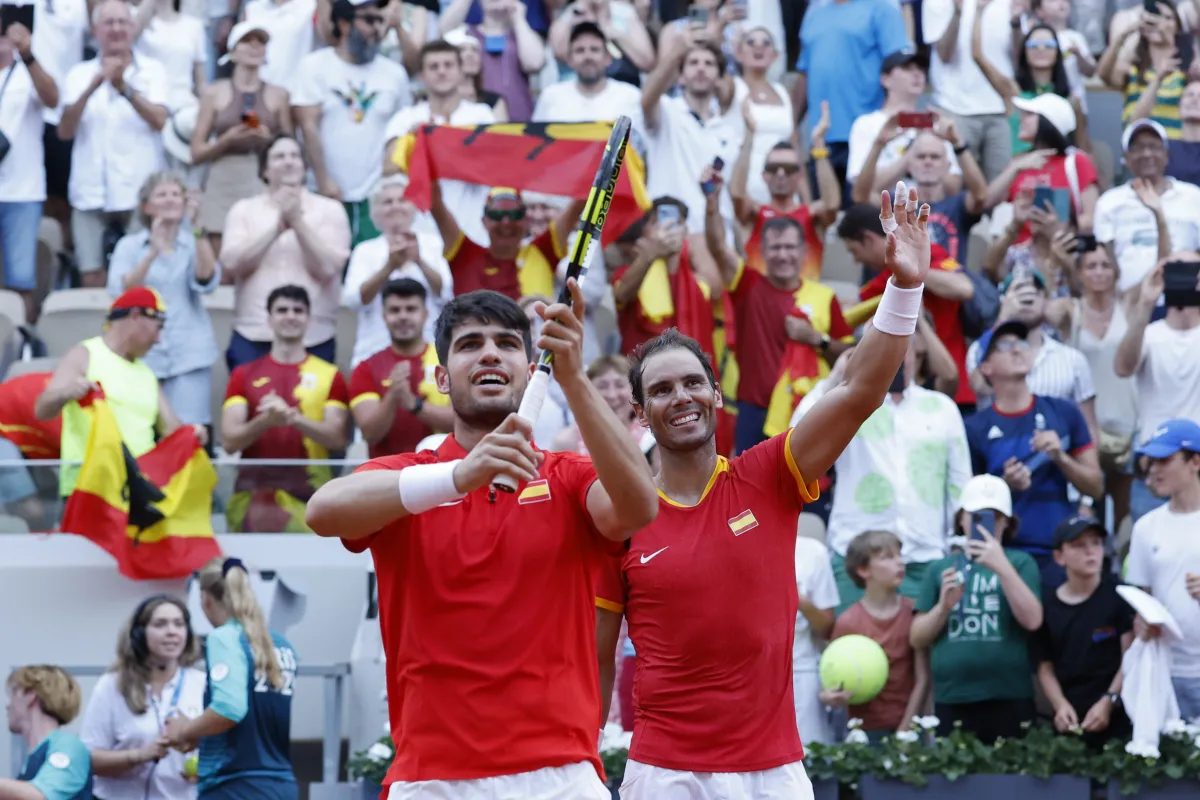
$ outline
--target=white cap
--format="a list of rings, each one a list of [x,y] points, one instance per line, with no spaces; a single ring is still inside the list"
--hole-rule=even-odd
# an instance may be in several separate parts
[[[1011,492],[1007,484],[1002,478],[988,474],[974,476],[968,481],[961,494],[960,501],[962,510],[973,513],[985,510],[991,510],[1001,513],[1007,517],[1012,517],[1012,499]]]
[[[1076,115],[1075,110],[1069,100],[1053,93],[1045,93],[1032,98],[1012,98],[1013,106],[1019,110],[1041,115],[1049,121],[1063,136],[1067,136],[1076,130]]]
[[[191,141],[197,122],[199,107],[194,99],[172,112],[161,132],[164,148],[166,152],[183,164],[192,164]]]
[[[442,433],[428,435],[420,441],[417,446],[415,452],[434,451],[438,449],[448,436],[448,434]]]
[[[1170,144],[1167,133],[1161,124],[1153,120],[1143,118],[1134,121],[1127,126],[1122,136],[1122,149],[1128,151],[1132,139],[1139,131],[1147,129],[1152,130],[1160,137],[1164,145]]]
[[[265,27],[249,21],[241,21],[234,25],[230,31],[226,41],[226,53],[219,59],[218,63],[225,66],[231,59],[231,53],[239,42],[248,35],[253,32],[260,32],[269,42],[270,34]]]

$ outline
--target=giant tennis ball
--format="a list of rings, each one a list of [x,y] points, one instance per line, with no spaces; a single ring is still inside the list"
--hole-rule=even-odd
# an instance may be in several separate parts
[[[875,641],[865,636],[851,634],[834,639],[825,649],[820,661],[819,676],[823,688],[827,690],[842,689],[851,692],[850,704],[860,705],[868,702],[877,696],[886,683],[889,672],[889,663],[883,648]]]
[[[189,778],[198,776],[198,755],[192,755],[185,761],[183,771],[184,776]]]

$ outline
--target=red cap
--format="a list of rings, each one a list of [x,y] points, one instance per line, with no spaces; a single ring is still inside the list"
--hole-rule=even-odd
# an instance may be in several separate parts
[[[139,286],[126,290],[111,304],[109,314],[111,316],[118,315],[118,312],[127,312],[133,309],[147,309],[162,313],[166,313],[166,306],[161,296],[156,290],[143,286]]]

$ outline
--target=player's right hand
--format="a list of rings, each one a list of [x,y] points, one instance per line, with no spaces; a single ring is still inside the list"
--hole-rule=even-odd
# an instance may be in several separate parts
[[[531,443],[532,435],[532,424],[513,413],[506,418],[503,423],[479,442],[454,470],[454,483],[459,492],[466,494],[492,483],[497,475],[505,475],[518,482],[526,482],[538,479],[538,469],[544,458],[542,454],[535,451]]]
[[[960,582],[959,571],[953,567],[949,567],[942,571],[941,586],[939,604],[947,613],[956,606],[964,594],[964,584]]]

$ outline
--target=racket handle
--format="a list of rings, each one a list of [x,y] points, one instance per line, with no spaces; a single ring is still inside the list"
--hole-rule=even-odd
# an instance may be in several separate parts
[[[550,377],[550,372],[538,368],[534,373],[528,384],[517,413],[523,419],[532,425],[536,424],[539,417],[547,394]],[[495,477],[492,483],[492,488],[508,493],[514,493],[517,487],[517,481],[508,475],[500,474]]]

